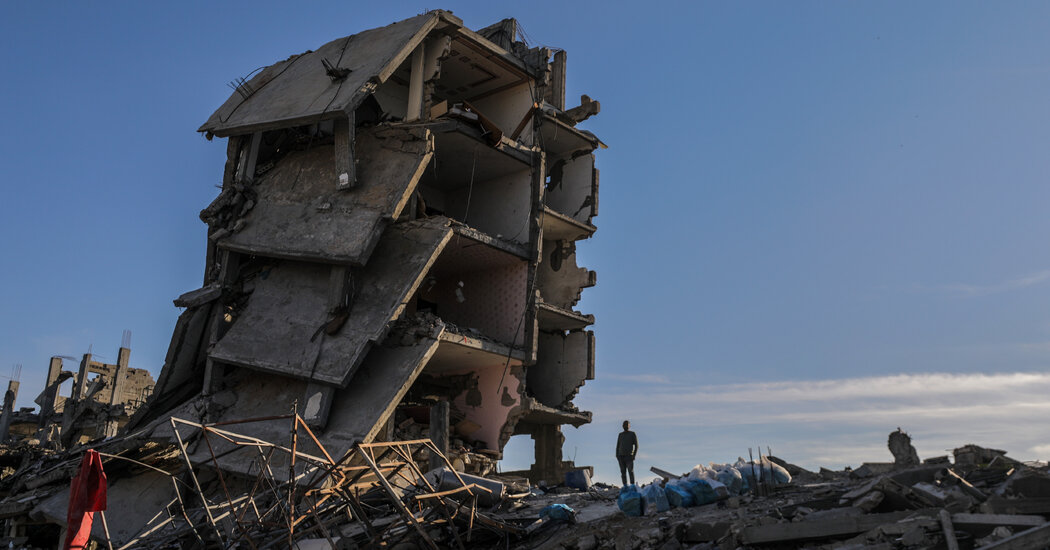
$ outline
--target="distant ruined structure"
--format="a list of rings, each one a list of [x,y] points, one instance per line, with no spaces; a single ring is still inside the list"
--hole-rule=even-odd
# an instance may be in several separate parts
[[[51,357],[44,390],[35,401],[40,406],[38,435],[42,443],[66,447],[98,438],[115,436],[128,422],[130,418],[149,398],[154,387],[154,381],[148,370],[129,368],[130,348],[130,333],[125,330],[116,365],[93,360],[91,352],[84,355],[76,372],[63,370],[63,357]],[[69,395],[62,395],[60,390],[64,382],[73,379]]]

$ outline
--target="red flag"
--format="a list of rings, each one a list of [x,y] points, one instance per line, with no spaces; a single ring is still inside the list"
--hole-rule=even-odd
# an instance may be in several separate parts
[[[107,483],[100,456],[98,452],[93,450],[88,450],[81,463],[79,473],[72,481],[67,518],[68,528],[63,550],[78,549],[83,549],[89,541],[94,512],[106,510],[107,504]]]

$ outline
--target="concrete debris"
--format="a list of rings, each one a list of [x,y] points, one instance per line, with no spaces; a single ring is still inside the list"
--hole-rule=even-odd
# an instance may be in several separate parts
[[[751,471],[751,461],[697,467],[681,475],[653,467],[659,477],[639,489],[629,488],[640,514],[633,518],[618,509],[619,489],[598,482],[583,490],[567,484],[541,487],[510,474],[475,476],[459,472],[432,440],[355,442],[346,454],[335,455],[294,409],[289,415],[208,423],[169,417],[139,431],[92,445],[102,455],[109,480],[109,536],[98,527],[92,537],[115,548],[266,547],[332,548],[395,547],[399,548],[632,549],[695,548],[974,548],[1046,548],[1048,528],[1045,490],[1050,484],[1048,464],[1017,464],[999,483],[989,485],[985,471],[998,466],[918,465],[862,481],[845,470],[814,473],[792,466],[796,474],[787,479],[766,457],[754,462],[754,474],[736,478],[732,472]],[[58,543],[70,485],[86,446],[57,453],[39,446],[0,447],[0,462],[9,472],[0,481],[0,516],[13,547],[48,548]],[[282,423],[281,439],[260,439],[250,427]],[[692,505],[658,496],[680,490],[691,496]],[[243,472],[229,466],[230,461],[247,460],[252,466]],[[170,436],[156,437],[161,424]]]
[[[911,466],[919,464],[919,458],[915,448],[911,443],[911,437],[899,428],[895,431],[890,433],[888,439],[888,446],[894,458],[894,464],[897,466]]]

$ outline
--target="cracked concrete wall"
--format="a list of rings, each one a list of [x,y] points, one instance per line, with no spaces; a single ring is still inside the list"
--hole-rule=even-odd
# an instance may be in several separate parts
[[[462,187],[455,193],[447,193],[444,200],[450,216],[492,236],[519,243],[527,243],[529,239],[528,221],[532,206],[530,170],[520,170],[513,173],[483,181],[476,180],[471,185],[469,180],[462,182]],[[469,168],[473,160],[470,156],[456,160]]]
[[[564,248],[571,251],[566,255],[556,242],[544,240],[544,251],[537,268],[537,286],[544,302],[570,311],[580,300],[583,289],[593,286],[596,281],[596,273],[583,267],[578,267],[576,260],[575,243],[568,243]]]
[[[550,407],[561,408],[567,406],[585,381],[594,378],[594,334],[590,331],[579,331],[566,334],[540,332],[536,364],[529,367],[527,381],[529,392],[543,404]]]

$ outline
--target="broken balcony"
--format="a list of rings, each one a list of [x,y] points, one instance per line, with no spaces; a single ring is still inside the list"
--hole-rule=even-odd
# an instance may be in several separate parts
[[[541,111],[537,115],[540,122],[539,127],[539,145],[549,156],[558,157],[575,157],[592,151],[600,147],[607,147],[594,134],[588,131],[579,129],[569,124],[550,113]]]

